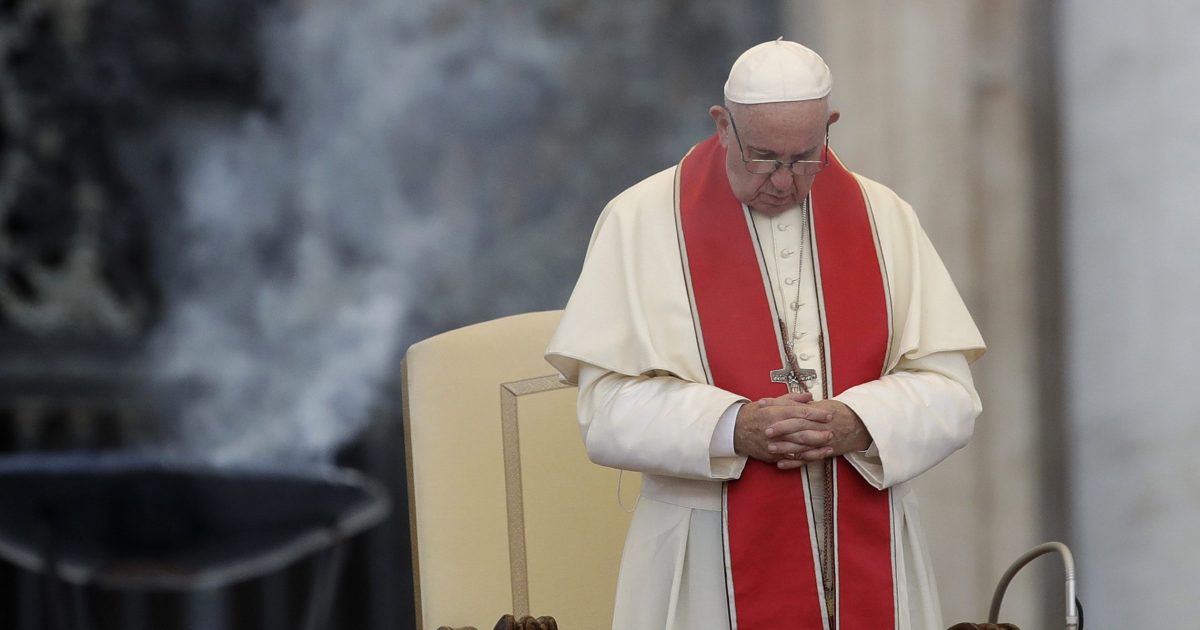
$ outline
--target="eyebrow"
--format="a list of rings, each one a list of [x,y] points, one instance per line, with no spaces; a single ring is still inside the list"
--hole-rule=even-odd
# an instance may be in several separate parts
[[[775,153],[753,145],[747,144],[746,149],[748,153],[754,153],[766,157],[771,157],[771,159],[776,159],[780,157]],[[799,153],[788,156],[791,160],[797,160],[802,159],[807,156],[820,149],[823,143],[818,144]],[[790,161],[788,160],[779,160],[782,161]]]

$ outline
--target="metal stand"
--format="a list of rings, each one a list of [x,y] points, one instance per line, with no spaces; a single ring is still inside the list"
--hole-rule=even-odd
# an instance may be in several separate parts
[[[1066,609],[1065,620],[1067,630],[1082,630],[1083,626],[1082,608],[1076,596],[1076,577],[1073,556],[1068,547],[1060,542],[1047,542],[1033,548],[1017,559],[1004,573],[994,593],[989,614],[989,623],[998,624],[999,613],[1005,591],[1016,573],[1034,559],[1048,553],[1057,552],[1062,555],[1065,573],[1065,591]]]

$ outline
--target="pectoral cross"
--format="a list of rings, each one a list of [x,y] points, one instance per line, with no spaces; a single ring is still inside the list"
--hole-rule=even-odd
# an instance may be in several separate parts
[[[787,384],[789,393],[805,393],[810,391],[808,384],[817,380],[816,370],[799,368],[795,357],[792,351],[785,323],[780,319],[779,324],[785,352],[786,364],[782,367],[770,372],[771,382]]]
[[[770,371],[771,382],[787,384],[789,393],[804,393],[809,391],[809,383],[815,381],[817,377],[815,370],[807,369],[800,369],[789,366]]]

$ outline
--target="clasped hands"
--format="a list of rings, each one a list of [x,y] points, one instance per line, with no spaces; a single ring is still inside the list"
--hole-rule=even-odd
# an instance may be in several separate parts
[[[737,414],[734,431],[734,448],[738,454],[776,465],[779,469],[792,469],[801,467],[811,462],[847,453],[865,450],[871,443],[871,436],[858,415],[846,404],[833,400],[813,401],[812,393],[790,393],[780,397],[760,399],[743,405]]]

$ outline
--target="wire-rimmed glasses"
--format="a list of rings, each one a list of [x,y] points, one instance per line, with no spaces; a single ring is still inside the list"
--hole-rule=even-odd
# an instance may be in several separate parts
[[[825,137],[820,160],[805,160],[783,161],[772,159],[747,159],[741,142],[737,127],[731,112],[726,109],[739,149],[739,156],[748,172],[758,175],[773,174],[780,166],[785,166],[794,174],[804,176],[810,176],[818,174],[828,163],[828,142],[829,126],[826,124]]]

